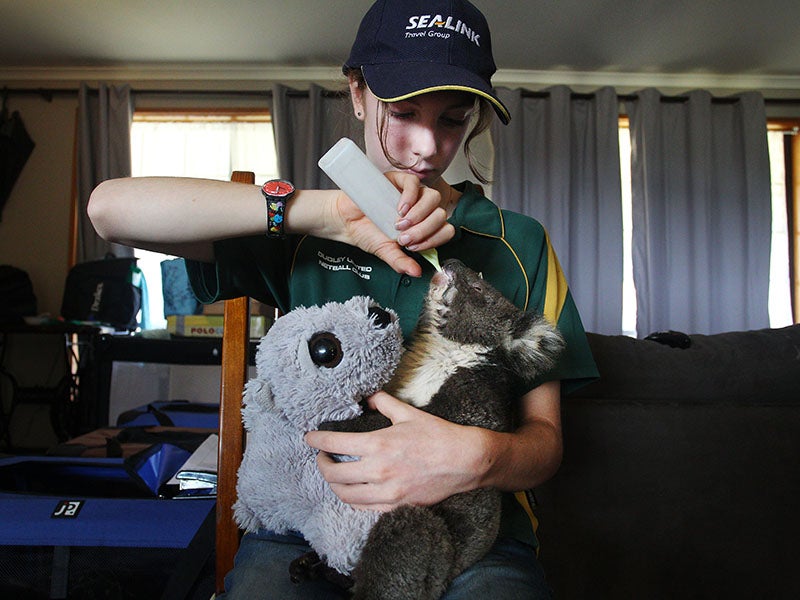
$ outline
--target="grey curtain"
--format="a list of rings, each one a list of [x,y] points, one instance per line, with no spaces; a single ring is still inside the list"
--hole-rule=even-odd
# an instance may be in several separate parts
[[[681,97],[664,97],[655,89],[639,91],[637,98],[625,103],[630,118],[632,153],[633,267],[637,296],[637,330],[640,337],[665,328],[703,334],[769,327],[768,300],[771,223],[769,163],[763,98],[756,92],[716,100],[706,91],[695,91]]]
[[[120,257],[133,255],[133,248],[107,242],[97,235],[88,218],[86,210],[90,194],[95,187],[104,180],[131,175],[130,134],[133,112],[130,85],[116,86],[99,85],[97,90],[92,90],[83,83],[79,90],[77,180],[78,231],[77,236],[77,261],[82,262],[101,258],[110,252]]]
[[[619,110],[616,92],[611,88],[602,88],[591,94],[574,94],[568,87],[556,86],[542,92],[532,93],[521,90],[499,89],[498,94],[511,111],[512,119],[507,127],[495,121],[492,131],[495,153],[493,192],[495,201],[502,207],[531,216],[543,224],[548,231],[566,276],[586,329],[597,333],[618,334],[622,333],[622,226],[618,128]]]
[[[297,90],[281,85],[275,85],[272,90],[272,117],[278,164],[279,176],[291,180],[298,188],[319,189],[331,189],[335,186],[316,164],[319,159],[340,137],[350,137],[362,146],[363,134],[357,121],[353,116],[350,101],[344,93],[328,91],[317,85],[311,85],[308,91]]]

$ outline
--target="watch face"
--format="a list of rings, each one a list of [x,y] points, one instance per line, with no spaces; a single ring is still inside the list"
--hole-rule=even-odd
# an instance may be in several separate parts
[[[294,186],[289,181],[277,180],[271,180],[265,183],[262,187],[263,192],[267,195],[280,198],[291,195],[295,190]]]

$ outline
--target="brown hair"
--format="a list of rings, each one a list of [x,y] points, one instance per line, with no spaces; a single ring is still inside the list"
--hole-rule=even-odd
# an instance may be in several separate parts
[[[481,173],[477,159],[471,149],[472,142],[490,126],[494,111],[488,101],[476,95],[475,100],[478,111],[477,119],[465,138],[463,148],[471,172],[481,183],[488,184],[489,180]],[[408,167],[401,164],[388,154],[386,143],[388,112],[383,110],[378,129],[379,140],[384,154],[392,165],[399,169]],[[367,85],[360,68],[346,68],[345,73],[349,80],[354,81],[360,90],[367,90]],[[381,101],[385,106],[386,102]]]

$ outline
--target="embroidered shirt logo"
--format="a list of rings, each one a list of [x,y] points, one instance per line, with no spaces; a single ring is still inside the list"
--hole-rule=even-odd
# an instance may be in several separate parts
[[[451,16],[445,17],[439,14],[435,15],[423,15],[411,16],[406,27],[405,38],[422,37],[439,37],[445,39],[449,38],[451,31],[457,34],[464,35],[471,42],[480,47],[480,34],[475,31],[462,21]]]
[[[92,304],[90,310],[92,312],[98,312],[100,309],[102,299],[104,284],[103,282],[98,282],[98,283],[92,297]]]
[[[84,500],[60,500],[51,515],[51,518],[76,518],[78,515],[85,502]]]
[[[330,271],[349,271],[361,278],[367,280],[371,279],[372,266],[357,265],[350,256],[337,256],[335,257],[327,255],[320,251],[317,252],[318,260],[318,264],[323,268]]]

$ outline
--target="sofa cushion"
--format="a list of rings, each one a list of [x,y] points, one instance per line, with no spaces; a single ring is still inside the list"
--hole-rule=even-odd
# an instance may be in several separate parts
[[[800,583],[795,547],[800,536],[800,470],[796,467],[800,450],[800,325],[781,329],[692,336],[692,347],[683,350],[644,340],[588,334],[602,378],[563,401],[564,457],[559,473],[536,489],[541,561],[559,600],[638,598],[653,600],[680,598],[796,598]]]
[[[800,398],[800,324],[782,328],[723,333],[712,335],[690,335],[691,345],[688,349],[675,348],[652,341],[636,339],[625,336],[610,336],[591,333],[587,334],[600,374],[600,379],[574,393],[569,397],[606,401],[615,401],[705,403],[712,402],[770,404],[799,404]]]

